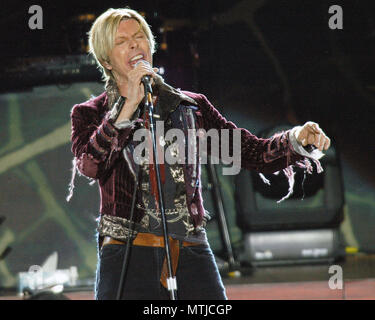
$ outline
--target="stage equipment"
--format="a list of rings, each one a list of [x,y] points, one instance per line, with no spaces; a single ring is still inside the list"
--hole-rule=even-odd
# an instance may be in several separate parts
[[[324,171],[318,175],[316,171],[316,165],[311,161],[314,170],[312,174],[306,173],[304,169],[294,166],[295,180],[293,195],[282,202],[276,203],[288,193],[288,181],[282,171],[277,174],[267,174],[263,176],[270,181],[270,185],[265,184],[258,173],[242,170],[236,178],[235,185],[235,194],[237,214],[236,218],[238,227],[243,231],[244,250],[240,259],[255,265],[266,264],[291,263],[328,260],[338,258],[341,253],[338,228],[343,219],[344,195],[341,168],[337,151],[333,144],[320,161]],[[260,137],[269,137],[275,133],[292,128],[291,126],[285,125],[258,133]]]
[[[244,235],[244,250],[239,258],[243,261],[248,261],[255,266],[282,265],[291,264],[314,263],[333,263],[337,257],[341,254],[340,245],[340,237],[337,227],[330,229],[306,230],[287,230],[279,231],[249,232]]]
[[[48,287],[41,289],[36,289],[32,290],[28,287],[23,289],[22,295],[24,300],[70,300],[68,297],[63,294],[64,286],[62,285],[56,285]]]
[[[48,85],[55,84],[64,85],[76,82],[100,81],[101,75],[97,68],[94,58],[86,54],[77,54],[75,55],[43,57],[21,58],[15,59],[10,65],[2,67],[4,69],[0,75],[0,80],[2,84],[0,90],[4,92],[22,90],[29,90],[36,86]]]
[[[215,211],[215,216],[217,219],[221,241],[223,246],[226,260],[219,259],[216,257],[218,267],[221,272],[224,272],[229,275],[239,275],[239,263],[235,259],[231,243],[231,239],[228,227],[223,203],[223,199],[221,191],[219,184],[216,167],[209,161],[206,166],[208,177],[209,186],[206,188],[211,191],[213,200],[213,204]]]
[[[68,269],[57,269],[58,256],[57,252],[53,252],[41,266],[35,265],[30,266],[27,272],[20,272],[18,275],[18,295],[35,295],[39,293],[43,294],[47,293],[60,294],[63,290],[65,285],[72,287],[77,286],[78,275],[77,266],[72,266]]]

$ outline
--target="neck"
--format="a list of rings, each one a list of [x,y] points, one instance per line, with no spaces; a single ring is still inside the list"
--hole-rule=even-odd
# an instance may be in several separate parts
[[[127,80],[115,79],[115,82],[117,86],[119,94],[124,97],[128,96],[127,95],[127,89],[128,85],[127,84]]]

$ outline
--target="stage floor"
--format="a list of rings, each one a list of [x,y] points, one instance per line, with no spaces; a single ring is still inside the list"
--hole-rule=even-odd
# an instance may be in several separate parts
[[[269,300],[317,300],[321,299],[325,300],[336,299],[364,299],[375,300],[375,255],[371,254],[357,254],[353,255],[347,255],[345,259],[333,264],[342,267],[343,283],[343,289],[330,289],[329,284],[329,279],[334,275],[329,273],[329,268],[332,264],[300,265],[258,267],[248,271],[248,274],[244,273],[241,277],[236,278],[224,277],[224,283],[226,287],[228,298],[241,300],[245,299],[252,300],[264,299]]]

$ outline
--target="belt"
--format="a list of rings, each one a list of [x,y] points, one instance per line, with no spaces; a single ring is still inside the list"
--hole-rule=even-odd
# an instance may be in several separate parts
[[[164,237],[155,235],[151,233],[138,233],[132,244],[136,246],[161,247],[165,247],[164,242]],[[176,273],[179,258],[180,240],[173,239],[169,236],[169,241],[171,260],[173,273],[172,277],[174,277]],[[168,289],[166,280],[168,276],[167,260],[165,256],[163,264],[160,281],[163,286]],[[117,240],[107,236],[103,240],[102,247],[109,244],[124,244],[127,242]],[[180,241],[183,247],[200,245],[200,243],[197,243],[185,241]]]

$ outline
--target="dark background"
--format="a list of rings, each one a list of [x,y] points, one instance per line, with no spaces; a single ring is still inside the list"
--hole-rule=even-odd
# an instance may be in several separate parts
[[[70,175],[71,158],[68,127],[64,127],[65,140],[44,152],[34,153],[25,147],[69,122],[69,113],[72,106],[87,99],[85,92],[96,95],[102,91],[99,74],[94,66],[81,78],[55,76],[52,72],[47,78],[42,72],[46,65],[57,65],[67,57],[84,56],[87,45],[87,33],[93,21],[79,18],[83,14],[99,15],[107,9],[126,6],[144,12],[159,45],[154,57],[154,66],[164,66],[166,81],[175,87],[204,93],[227,118],[255,133],[267,127],[287,122],[295,126],[309,120],[317,122],[332,139],[341,157],[346,197],[345,218],[342,229],[347,245],[355,246],[366,252],[375,251],[373,232],[375,225],[374,121],[375,97],[375,3],[371,1],[266,1],[137,1],[88,1],[7,1],[1,5],[0,16],[1,48],[0,68],[1,92],[0,109],[3,116],[0,122],[0,215],[8,218],[0,228],[0,243],[11,245],[13,250],[5,260],[0,262],[0,286],[15,286],[17,272],[24,271],[32,264],[40,264],[54,250],[59,251],[59,268],[77,265],[82,277],[91,277],[95,268],[95,248],[94,231],[99,199],[96,186],[89,187],[84,177],[76,181],[76,193],[71,203],[65,202]],[[234,241],[239,243],[241,236],[234,221],[233,182],[232,177],[221,177],[222,186],[230,228]],[[344,30],[331,30],[328,26],[329,15],[328,8],[332,5],[341,5],[344,13]],[[28,8],[36,3],[43,8],[43,30],[30,30]],[[19,150],[25,159],[14,165],[3,162],[7,155],[18,155]],[[213,248],[219,247],[216,225],[208,228]],[[83,197],[91,199],[90,204],[82,205]]]

